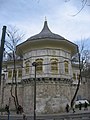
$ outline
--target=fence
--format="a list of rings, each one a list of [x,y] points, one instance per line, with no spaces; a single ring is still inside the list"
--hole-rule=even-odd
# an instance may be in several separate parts
[[[36,119],[39,120],[90,120],[90,112],[84,112],[80,113],[65,113],[56,115],[55,113],[55,115],[51,115],[50,113],[50,115],[46,115],[36,116]],[[9,120],[23,120],[23,115],[10,115],[10,116]],[[0,120],[8,120],[8,115],[1,115],[0,118]],[[33,120],[33,116],[31,116],[27,115],[26,118],[27,116],[27,120]]]

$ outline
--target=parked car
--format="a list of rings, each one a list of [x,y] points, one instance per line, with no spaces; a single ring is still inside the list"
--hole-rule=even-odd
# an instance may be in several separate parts
[[[89,101],[87,100],[77,100],[76,102],[75,100],[75,105],[79,105],[81,102],[81,104],[85,104],[85,101],[88,105],[89,103]]]

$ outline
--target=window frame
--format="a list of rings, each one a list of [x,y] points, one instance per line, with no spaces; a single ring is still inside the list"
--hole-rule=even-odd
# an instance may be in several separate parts
[[[51,67],[51,72],[54,73],[58,73],[58,59],[56,58],[52,58],[50,59]]]
[[[76,80],[76,73],[73,73],[73,80]]]
[[[34,61],[37,63],[36,70],[37,73],[42,73],[43,71],[43,59],[41,58],[39,58]]]
[[[8,79],[11,79],[12,77],[12,69],[8,70]],[[11,76],[10,73],[9,72],[11,72]]]
[[[64,62],[64,66],[65,74],[69,74],[69,63],[66,59]]]
[[[30,61],[25,61],[25,74],[29,74],[30,70],[30,67],[29,69],[30,65]]]
[[[19,68],[18,71],[18,78],[22,78],[22,68]]]

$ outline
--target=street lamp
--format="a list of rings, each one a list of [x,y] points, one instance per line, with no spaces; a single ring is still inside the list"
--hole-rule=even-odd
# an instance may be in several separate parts
[[[3,102],[4,98],[4,89],[5,85],[4,87],[5,83],[5,74],[3,72],[1,75],[1,109],[3,109],[4,100]],[[2,115],[2,112],[1,113]]]
[[[3,55],[4,49],[5,40],[6,30],[6,26],[3,26],[2,35],[1,39],[0,52],[0,83],[1,85],[1,80],[2,68]]]
[[[33,61],[32,66],[36,67],[35,68],[35,72],[34,85],[34,120],[36,120],[36,70],[37,64],[38,63],[34,62]]]

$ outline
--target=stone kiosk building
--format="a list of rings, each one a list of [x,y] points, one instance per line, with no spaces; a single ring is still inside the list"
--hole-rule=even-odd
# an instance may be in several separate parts
[[[36,68],[36,112],[37,114],[50,113],[59,113],[63,111],[65,111],[65,107],[67,103],[70,104],[70,102],[74,94],[78,80],[79,76],[79,70],[78,66],[76,66],[72,65],[71,59],[78,51],[78,46],[61,36],[53,33],[50,30],[47,24],[47,21],[44,21],[44,26],[40,33],[29,38],[24,42],[18,45],[17,48],[17,54],[23,56],[22,61],[21,59],[17,59],[16,64],[17,71],[16,72],[17,76],[18,88],[18,94],[19,102],[23,107],[25,113],[29,114],[33,114],[34,93],[34,85],[35,73],[35,69],[32,65],[33,62],[35,62],[39,65]],[[3,103],[0,99],[0,104],[4,106],[9,103],[10,107],[11,110],[15,108],[14,102],[10,92],[11,88],[13,72],[13,60],[8,60],[7,62],[3,62],[3,70],[5,65],[7,65],[7,69],[8,71],[9,72],[5,73],[4,83],[2,79],[0,98],[3,96]],[[2,89],[3,87],[3,91],[2,93]]]

